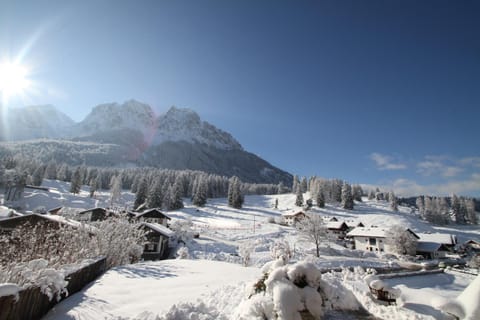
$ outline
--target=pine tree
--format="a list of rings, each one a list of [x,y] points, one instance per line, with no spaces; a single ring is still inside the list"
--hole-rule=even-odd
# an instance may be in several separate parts
[[[147,201],[147,195],[148,193],[149,203],[146,205],[150,208],[153,208],[158,207],[155,202],[155,200],[158,200],[157,195],[154,191],[152,187],[150,191],[148,188],[148,183],[146,178],[142,177],[137,188],[136,196],[134,204],[134,209],[136,209]],[[161,196],[160,191],[157,193]],[[160,198],[160,203],[161,201],[161,197]],[[161,191],[161,187],[160,185],[160,189]],[[151,204],[152,206],[149,205]]]
[[[302,207],[303,205],[304,200],[302,190],[300,185],[297,185],[296,196],[295,206]]]
[[[119,175],[117,176],[112,176],[110,187],[110,206],[113,207],[115,203],[117,203],[120,199],[121,195],[122,185],[121,176]]]
[[[301,179],[300,185],[302,193],[303,193],[307,192],[308,186],[307,180],[306,177],[302,177],[302,181]]]
[[[202,176],[199,176],[196,180],[195,184],[195,188],[192,200],[192,202],[195,206],[202,207],[207,203],[207,184],[206,177]],[[230,204],[230,196],[229,198],[229,206]]]
[[[420,215],[423,216],[424,216],[425,210],[424,202],[424,198],[421,196],[420,196],[416,198],[416,206]]]
[[[233,207],[238,209],[242,207],[244,200],[244,198],[241,191],[241,187],[239,178],[235,176],[233,176],[229,181],[228,196],[228,202],[229,206]]]
[[[354,206],[354,203],[351,188],[351,186],[347,183],[345,181],[342,187],[342,194],[341,192],[342,198],[342,207],[345,209],[349,210],[353,210]]]
[[[471,224],[477,224],[478,222],[477,215],[475,209],[475,201],[472,199],[467,199],[466,201],[467,217],[467,221]]]
[[[369,194],[368,195],[368,200],[372,200],[375,199],[375,194],[373,190],[370,190]]]
[[[325,199],[323,193],[323,191],[319,191],[317,194],[316,201],[318,207],[320,208],[324,208],[325,206]]]
[[[175,182],[169,191],[170,197],[168,205],[168,210],[176,210],[180,209],[184,207],[183,200],[182,198],[183,192],[182,193],[183,188],[181,179],[178,176],[175,180]]]
[[[389,195],[390,204],[390,208],[394,211],[398,211],[398,202],[397,198],[392,190]]]
[[[45,178],[48,179],[54,180],[57,179],[57,166],[55,161],[50,161],[46,167],[45,170]]]
[[[455,218],[457,224],[464,224],[465,222],[465,218],[463,210],[462,211],[461,206],[460,199],[455,195],[453,195],[452,200],[452,206],[451,204],[452,209],[452,213]]]
[[[69,181],[70,179],[70,174],[68,166],[66,164],[62,164],[58,169],[57,174],[57,179],[63,181]]]
[[[72,176],[71,183],[70,192],[74,194],[78,194],[80,192],[82,180],[80,169],[80,167],[77,167],[74,172]]]
[[[299,181],[299,177],[296,175],[294,175],[293,180],[292,191],[296,193],[300,183]]]
[[[42,183],[44,175],[44,169],[43,165],[39,165],[35,170],[33,173],[32,178],[32,184],[35,186],[40,186]]]

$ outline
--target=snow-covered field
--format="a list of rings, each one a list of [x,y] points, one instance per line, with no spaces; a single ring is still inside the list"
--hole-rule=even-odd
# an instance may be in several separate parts
[[[264,196],[246,196],[243,209],[233,209],[227,206],[226,199],[210,199],[205,207],[199,208],[192,206],[189,200],[185,200],[185,208],[167,213],[174,220],[190,220],[200,237],[188,243],[190,259],[147,262],[112,269],[85,289],[59,304],[47,315],[46,319],[154,319],[158,315],[162,319],[229,319],[246,294],[246,286],[250,288],[254,279],[259,279],[261,266],[272,260],[270,248],[276,241],[283,240],[289,243],[294,253],[292,261],[308,260],[323,269],[343,267],[386,267],[398,264],[391,257],[347,249],[340,245],[330,242],[322,245],[320,258],[313,258],[314,245],[301,239],[294,228],[280,225],[271,221],[279,221],[282,213],[291,212],[302,209],[294,206],[295,194]],[[401,306],[376,306],[365,290],[365,286],[360,276],[347,276],[337,273],[324,274],[324,278],[334,283],[340,283],[354,292],[359,302],[378,318],[394,319],[449,319],[432,306],[432,301],[457,297],[473,279],[467,276],[455,274],[444,274],[390,279],[388,283],[402,291]],[[469,239],[480,240],[480,229],[476,226],[457,226],[437,227],[423,221],[408,208],[401,207],[399,212],[392,212],[386,202],[366,201],[357,204],[352,212],[328,204],[324,209],[312,208],[313,212],[328,218],[333,217],[352,225],[361,222],[366,226],[389,227],[393,225],[402,225],[418,232],[440,232],[456,234],[460,243]],[[39,190],[27,190],[23,205],[29,211],[41,206],[47,209],[62,206],[80,209],[109,205],[109,192],[98,192],[95,199],[89,198],[87,188],[78,195],[70,195],[68,183],[46,180],[43,185],[50,188],[50,192]],[[254,247],[250,267],[242,267],[239,247],[248,242]],[[119,206],[124,207],[132,204],[135,195],[124,191]],[[189,313],[199,316],[179,317]],[[273,207],[278,199],[278,209]]]

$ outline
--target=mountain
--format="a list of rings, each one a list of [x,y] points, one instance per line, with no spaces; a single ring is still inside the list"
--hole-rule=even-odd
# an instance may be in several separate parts
[[[0,115],[3,130],[0,130],[0,141],[14,141],[44,138],[58,138],[65,137],[75,122],[65,114],[58,110],[53,105],[40,105],[38,106],[30,106],[23,108],[19,108],[7,109],[7,111],[2,111]]]
[[[245,182],[266,183],[275,183],[282,182],[287,185],[291,185],[292,175],[275,167],[254,154],[245,151],[239,142],[230,134],[201,119],[197,113],[189,109],[172,107],[165,113],[157,117],[149,105],[133,100],[129,100],[122,104],[115,103],[103,104],[94,107],[83,121],[75,123],[53,107],[35,107],[22,109],[17,118],[32,120],[20,130],[13,131],[15,138],[10,140],[26,140],[42,138],[50,138],[46,140],[0,144],[0,154],[22,154],[28,157],[34,156],[39,160],[49,161],[53,158],[58,162],[65,162],[75,165],[82,163],[93,166],[122,166],[126,165],[149,166],[181,170],[185,169],[198,170],[228,176],[236,175]],[[46,113],[42,114],[31,112],[35,108]],[[42,121],[33,122],[34,116]],[[52,138],[62,139],[61,142]],[[39,130],[29,130],[36,127]]]

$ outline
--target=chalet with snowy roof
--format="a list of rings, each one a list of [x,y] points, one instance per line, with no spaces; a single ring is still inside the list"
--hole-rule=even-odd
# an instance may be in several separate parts
[[[350,231],[357,227],[365,227],[365,225],[361,222],[356,223],[349,221],[346,222],[346,223],[348,227],[348,231]]]
[[[99,207],[95,207],[97,208],[93,208],[79,212],[77,213],[80,221],[95,221],[104,220],[109,217],[113,215],[113,213],[107,209]]]
[[[174,235],[174,232],[163,225],[156,223],[143,222],[141,226],[145,231],[146,242],[144,246],[142,257],[145,260],[157,260],[166,258],[168,256],[171,240]]]
[[[434,259],[445,258],[447,253],[449,252],[449,250],[444,244],[433,242],[422,241],[418,241],[417,243],[416,254],[422,256],[427,259]]]
[[[286,225],[293,226],[299,221],[302,220],[306,217],[305,213],[301,211],[297,211],[299,212],[295,212],[283,213],[282,216],[283,220]]]
[[[444,233],[417,233],[420,238],[418,242],[431,242],[441,244],[445,246],[448,250],[452,252],[455,250],[455,246],[457,245],[457,239],[456,235]]]
[[[385,228],[375,227],[356,227],[351,231],[347,233],[346,237],[354,240],[354,248],[358,250],[362,250],[374,252],[387,253],[393,253],[393,251],[387,243],[387,239],[390,235],[389,230]],[[419,236],[410,229],[406,229],[405,232],[411,233],[415,238],[419,239]]]
[[[348,226],[345,222],[341,221],[330,221],[326,224],[327,230],[327,232],[330,236],[335,237],[338,239],[344,239],[348,231]]]
[[[130,219],[137,220],[135,221],[141,222],[154,223],[166,226],[168,225],[168,220],[172,220],[169,216],[162,212],[157,208],[152,208],[154,209],[148,209],[141,212],[133,212],[131,211],[127,213]]]

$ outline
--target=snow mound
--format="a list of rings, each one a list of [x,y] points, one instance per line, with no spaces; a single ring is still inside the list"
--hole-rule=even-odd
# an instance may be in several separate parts
[[[439,309],[446,313],[451,314],[455,316],[459,319],[472,320],[476,320],[480,319],[480,275],[475,278],[475,279],[455,300],[451,301],[439,306]]]
[[[2,283],[4,284],[0,284],[0,297],[14,295],[15,297],[15,301],[17,301],[19,297],[19,292],[21,289],[17,284],[9,283]]]

